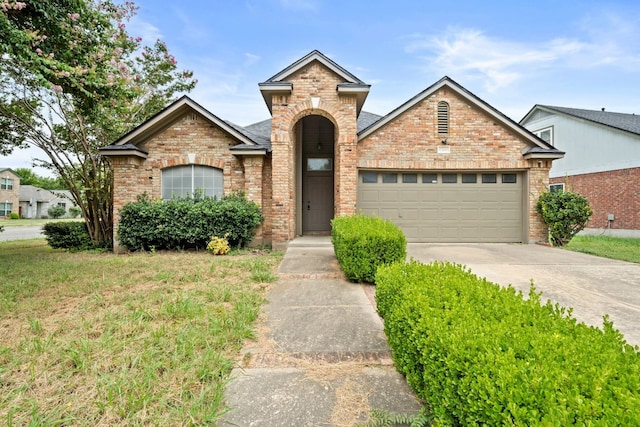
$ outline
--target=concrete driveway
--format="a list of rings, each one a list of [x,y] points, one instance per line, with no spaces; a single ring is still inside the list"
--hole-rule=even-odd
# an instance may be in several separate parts
[[[408,244],[408,256],[425,263],[429,263],[435,260],[453,262],[465,265],[475,274],[502,285],[511,285],[527,294],[532,280],[538,292],[543,291],[543,301],[549,299],[566,307],[574,307],[573,316],[589,325],[602,326],[602,319],[605,314],[609,315],[615,327],[621,331],[630,344],[640,345],[640,264],[622,262],[540,245],[506,244]]]

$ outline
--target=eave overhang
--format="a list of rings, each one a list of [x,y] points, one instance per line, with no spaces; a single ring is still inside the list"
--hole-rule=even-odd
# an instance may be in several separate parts
[[[265,82],[263,83],[259,83],[258,85],[270,113],[272,113],[272,97],[276,95],[291,95],[293,88],[293,84],[289,82]]]
[[[108,146],[100,148],[99,151],[100,154],[105,157],[139,157],[145,159],[149,156],[147,151],[132,144],[116,145],[113,144]]]
[[[345,95],[356,96],[356,114],[359,115],[361,110],[368,95],[370,90],[371,85],[367,84],[353,83],[341,83],[337,85],[337,91],[339,95]]]

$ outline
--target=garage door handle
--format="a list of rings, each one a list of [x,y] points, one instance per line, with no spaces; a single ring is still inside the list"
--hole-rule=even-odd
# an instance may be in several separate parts
[[[309,212],[310,208],[310,201],[308,201],[307,204],[307,209]]]

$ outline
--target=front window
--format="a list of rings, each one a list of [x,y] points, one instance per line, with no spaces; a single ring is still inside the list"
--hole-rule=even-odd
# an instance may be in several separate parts
[[[11,214],[12,210],[12,203],[0,203],[0,217],[8,216]]]
[[[13,180],[14,179],[5,177],[0,179],[0,189],[7,190],[13,190]]]
[[[197,195],[221,198],[223,194],[223,174],[221,170],[213,167],[194,165],[188,165],[164,169],[162,172],[162,199],[183,198],[189,198]]]

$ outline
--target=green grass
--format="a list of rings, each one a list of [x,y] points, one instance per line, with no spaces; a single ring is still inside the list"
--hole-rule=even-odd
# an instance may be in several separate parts
[[[223,392],[243,341],[253,336],[253,325],[263,300],[265,281],[275,281],[275,270],[281,259],[281,253],[239,251],[234,256],[215,257],[205,252],[166,252],[119,255],[108,253],[70,253],[49,248],[43,239],[0,243],[0,409],[0,425],[157,425],[161,426],[213,424],[224,411]]]
[[[565,248],[572,251],[581,252],[594,255],[623,261],[627,261],[636,263],[640,263],[640,238],[624,238],[604,236],[575,236]]]

